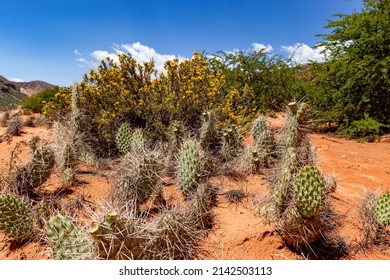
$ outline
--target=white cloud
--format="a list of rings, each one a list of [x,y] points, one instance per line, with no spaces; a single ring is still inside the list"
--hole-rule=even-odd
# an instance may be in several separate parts
[[[8,78],[9,81],[18,82],[24,82],[22,79],[18,78]]]
[[[74,51],[75,54],[81,56],[81,54],[76,48]]]
[[[269,53],[273,52],[273,47],[269,44],[265,45],[260,43],[256,43],[256,42],[251,44],[253,50],[257,52],[261,51],[262,49],[265,53]]]
[[[80,63],[79,65],[80,67],[87,66],[92,68],[96,68],[101,60],[108,58],[112,59],[114,62],[118,62],[118,54],[123,53],[128,53],[133,58],[139,62],[139,63],[148,62],[151,60],[153,60],[155,64],[155,68],[159,71],[164,71],[164,65],[165,61],[170,60],[177,58],[181,61],[185,59],[184,57],[167,54],[159,54],[154,49],[138,42],[130,44],[114,45],[113,52],[109,52],[104,50],[96,50],[89,54],[92,59],[80,58],[75,59]]]
[[[292,46],[282,46],[281,49],[282,51],[287,53],[291,58],[292,62],[298,64],[304,64],[309,62],[310,61],[324,62],[325,58],[324,54],[320,53],[325,49],[323,47],[313,48],[303,43],[297,43]]]

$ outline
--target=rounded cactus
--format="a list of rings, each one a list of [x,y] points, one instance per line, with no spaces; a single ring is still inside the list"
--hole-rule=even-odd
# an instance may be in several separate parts
[[[54,166],[55,162],[54,152],[48,147],[43,146],[36,148],[30,161],[27,168],[31,176],[31,183],[32,187],[37,187],[44,183],[49,177],[52,170]]]
[[[4,232],[8,236],[22,240],[26,239],[31,236],[32,230],[32,224],[33,218],[32,211],[28,204],[23,201],[15,196],[8,194],[2,194],[0,197],[0,231]]]
[[[115,138],[117,147],[120,153],[124,154],[128,152],[130,148],[131,142],[131,128],[129,124],[127,123],[123,123],[119,128]]]
[[[180,152],[179,159],[178,177],[179,181],[179,185],[182,191],[183,195],[187,198],[193,193],[194,193],[197,188],[199,184],[200,167],[199,152],[195,140],[188,140],[184,142]]]
[[[375,215],[377,223],[381,226],[386,226],[390,225],[390,193],[386,193],[381,195],[378,199],[376,203],[375,210]]]
[[[320,209],[321,205],[325,198],[326,189],[323,177],[318,169],[314,166],[305,166],[296,177],[294,185],[295,197],[299,211],[306,217],[312,217],[317,214]]]
[[[143,134],[141,128],[140,130],[139,128],[134,130],[132,136],[131,135],[131,140],[130,147],[131,151],[137,153],[143,151],[145,147],[145,142]]]
[[[81,231],[78,227],[74,225],[70,219],[59,214],[50,218],[46,226],[47,230],[48,244],[53,250],[53,258],[61,260],[90,260],[95,258],[95,251],[93,245],[93,239],[87,234]]]

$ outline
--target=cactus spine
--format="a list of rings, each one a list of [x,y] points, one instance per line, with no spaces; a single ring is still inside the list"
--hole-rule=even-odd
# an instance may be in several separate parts
[[[10,194],[2,194],[0,197],[0,231],[2,231],[8,236],[22,240],[28,239],[32,233],[32,211],[27,203],[24,202],[20,199]]]

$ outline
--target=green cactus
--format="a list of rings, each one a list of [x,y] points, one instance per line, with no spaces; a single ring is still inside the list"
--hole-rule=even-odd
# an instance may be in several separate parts
[[[390,193],[386,193],[381,195],[378,199],[376,203],[375,210],[375,215],[377,223],[381,226],[386,226],[390,225]]]
[[[145,142],[143,134],[141,128],[140,130],[139,128],[134,130],[131,137],[130,150],[135,153],[142,152],[145,148]]]
[[[178,173],[179,185],[184,196],[184,197],[188,198],[194,193],[197,188],[199,184],[200,167],[199,152],[195,140],[186,140],[183,144],[180,152],[179,159]]]
[[[52,248],[53,252],[53,258],[59,260],[94,260],[96,255],[93,244],[93,239],[87,234],[81,231],[78,227],[74,225],[70,219],[59,214],[59,215],[50,217],[50,218],[46,225],[48,241],[48,245]]]
[[[312,217],[318,213],[320,209],[321,205],[325,199],[326,189],[323,177],[318,169],[314,166],[305,166],[296,177],[294,185],[294,193],[298,208],[302,215],[306,217]]]
[[[131,128],[129,124],[127,123],[125,123],[120,126],[116,135],[116,144],[118,149],[121,154],[125,154],[130,150],[132,134],[131,136]]]
[[[4,232],[8,236],[18,239],[23,240],[27,239],[31,236],[32,232],[32,211],[29,205],[18,198],[10,194],[2,194],[0,197],[0,231]]]
[[[36,148],[30,161],[27,168],[31,176],[31,184],[33,188],[39,186],[45,182],[48,178],[54,166],[55,162],[54,154],[52,150],[47,147],[44,146]]]

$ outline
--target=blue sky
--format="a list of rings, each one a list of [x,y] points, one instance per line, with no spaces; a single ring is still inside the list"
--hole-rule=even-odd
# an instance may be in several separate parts
[[[296,56],[296,62],[304,62],[308,59],[323,59],[312,47],[321,40],[314,35],[329,32],[323,28],[327,23],[327,19],[334,19],[332,14],[359,12],[362,7],[361,0],[235,0],[186,0],[157,1],[149,0],[124,1],[58,0],[0,0],[0,75],[10,79],[19,79],[25,81],[42,80],[61,86],[70,86],[73,82],[80,81],[84,73],[97,64],[100,59],[107,55],[115,56],[116,52],[128,52],[141,61],[154,58],[158,67],[162,67],[163,61],[174,56],[185,58],[191,57],[195,50],[213,53],[218,51],[249,50],[265,46],[271,53],[289,55],[298,44],[303,44]]]

